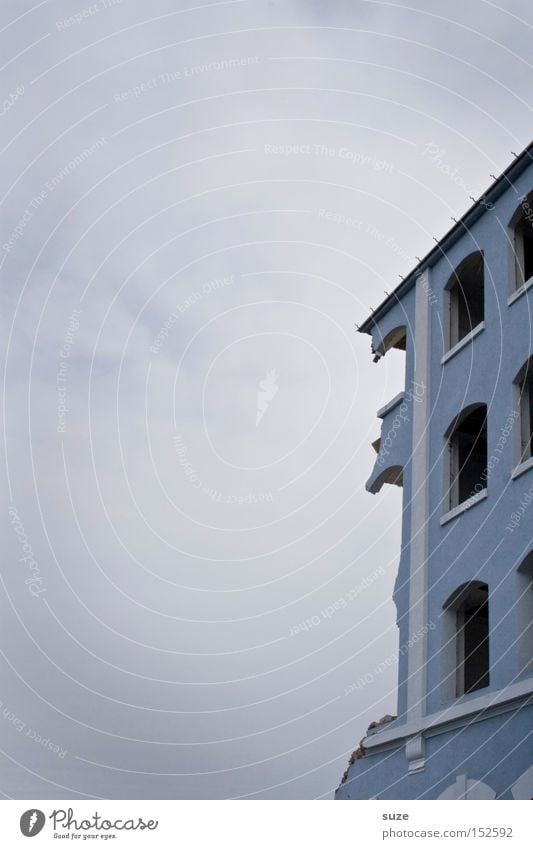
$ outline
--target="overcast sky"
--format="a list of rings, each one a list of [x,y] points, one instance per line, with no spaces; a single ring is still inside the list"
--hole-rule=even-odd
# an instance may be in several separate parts
[[[369,722],[395,710],[397,632],[391,595],[399,556],[401,491],[389,486],[373,497],[365,491],[380,427],[375,412],[402,388],[403,355],[396,351],[374,366],[369,341],[354,328],[462,212],[531,139],[533,9],[527,0],[375,2],[371,0],[238,0],[210,3],[155,1],[2,0],[0,11],[1,292],[5,485],[3,489],[0,696],[1,791],[13,798],[330,798]]]

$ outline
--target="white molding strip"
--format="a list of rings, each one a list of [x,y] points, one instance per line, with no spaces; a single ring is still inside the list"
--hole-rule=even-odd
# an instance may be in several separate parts
[[[428,732],[438,732],[443,733],[448,725],[456,724],[463,725],[466,720],[471,721],[476,714],[482,714],[479,718],[484,719],[514,708],[513,702],[520,700],[533,702],[533,678],[529,678],[510,685],[502,690],[489,692],[474,698],[469,697],[466,701],[455,702],[438,712],[427,715],[415,721],[411,721],[391,727],[387,726],[373,735],[365,738],[363,742],[365,748],[369,750],[388,743],[399,742],[424,732],[428,736],[434,736]]]
[[[441,359],[441,364],[443,365],[447,362],[466,346],[480,333],[485,329],[485,322],[482,321],[469,333],[464,337],[448,351],[443,356]]]
[[[430,383],[429,377],[430,359],[430,328],[429,269],[416,279],[415,324],[413,381],[424,388],[419,404],[413,406],[413,416],[411,456],[411,520],[409,586],[409,635],[423,632],[427,625],[427,575],[429,496],[428,486],[429,472],[429,431],[428,427]],[[407,716],[408,722],[425,715],[427,638],[423,637],[410,646],[407,658]]]
[[[479,502],[487,498],[488,493],[487,488],[485,488],[472,496],[443,515],[440,519],[440,524],[442,525],[461,515],[466,511]]]

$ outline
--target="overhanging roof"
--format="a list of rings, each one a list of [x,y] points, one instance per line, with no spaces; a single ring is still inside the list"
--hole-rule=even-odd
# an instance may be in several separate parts
[[[504,171],[443,237],[426,255],[418,264],[371,314],[358,329],[359,332],[371,334],[374,324],[400,299],[411,289],[415,282],[417,277],[444,255],[462,235],[469,230],[486,209],[486,204],[493,202],[517,179],[533,160],[533,142],[531,142],[511,163]]]

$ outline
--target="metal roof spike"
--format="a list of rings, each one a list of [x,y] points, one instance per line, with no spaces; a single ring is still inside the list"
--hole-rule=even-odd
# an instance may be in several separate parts
[[[488,175],[494,180],[498,179],[497,178],[495,175],[492,174]]]

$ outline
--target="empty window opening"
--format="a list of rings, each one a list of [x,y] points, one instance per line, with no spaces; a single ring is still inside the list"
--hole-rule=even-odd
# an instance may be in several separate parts
[[[517,214],[518,218],[514,228],[515,284],[517,290],[533,278],[533,208],[531,204],[533,203],[533,194],[522,201]]]
[[[522,562],[517,571],[518,584],[517,613],[518,674],[531,674],[533,670],[533,551],[531,551]]]
[[[454,428],[449,439],[450,469],[449,492],[449,507],[452,509],[486,488],[487,472],[487,438],[486,405],[479,405],[466,415],[462,416]]]
[[[533,358],[530,358],[520,371],[515,381],[518,391],[518,400],[520,416],[520,451],[519,462],[523,462],[529,459],[533,456]]]
[[[444,662],[443,695],[447,698],[459,697],[488,686],[490,681],[489,638],[489,611],[488,584],[478,581],[470,581],[460,586],[445,603],[444,608],[442,657]]]
[[[449,329],[448,348],[452,348],[475,329],[484,319],[484,260],[482,252],[476,252],[465,259],[454,272],[446,287],[449,301]]]
[[[474,591],[457,613],[457,696],[488,686],[489,682],[489,624],[488,589],[485,584],[485,588]]]

